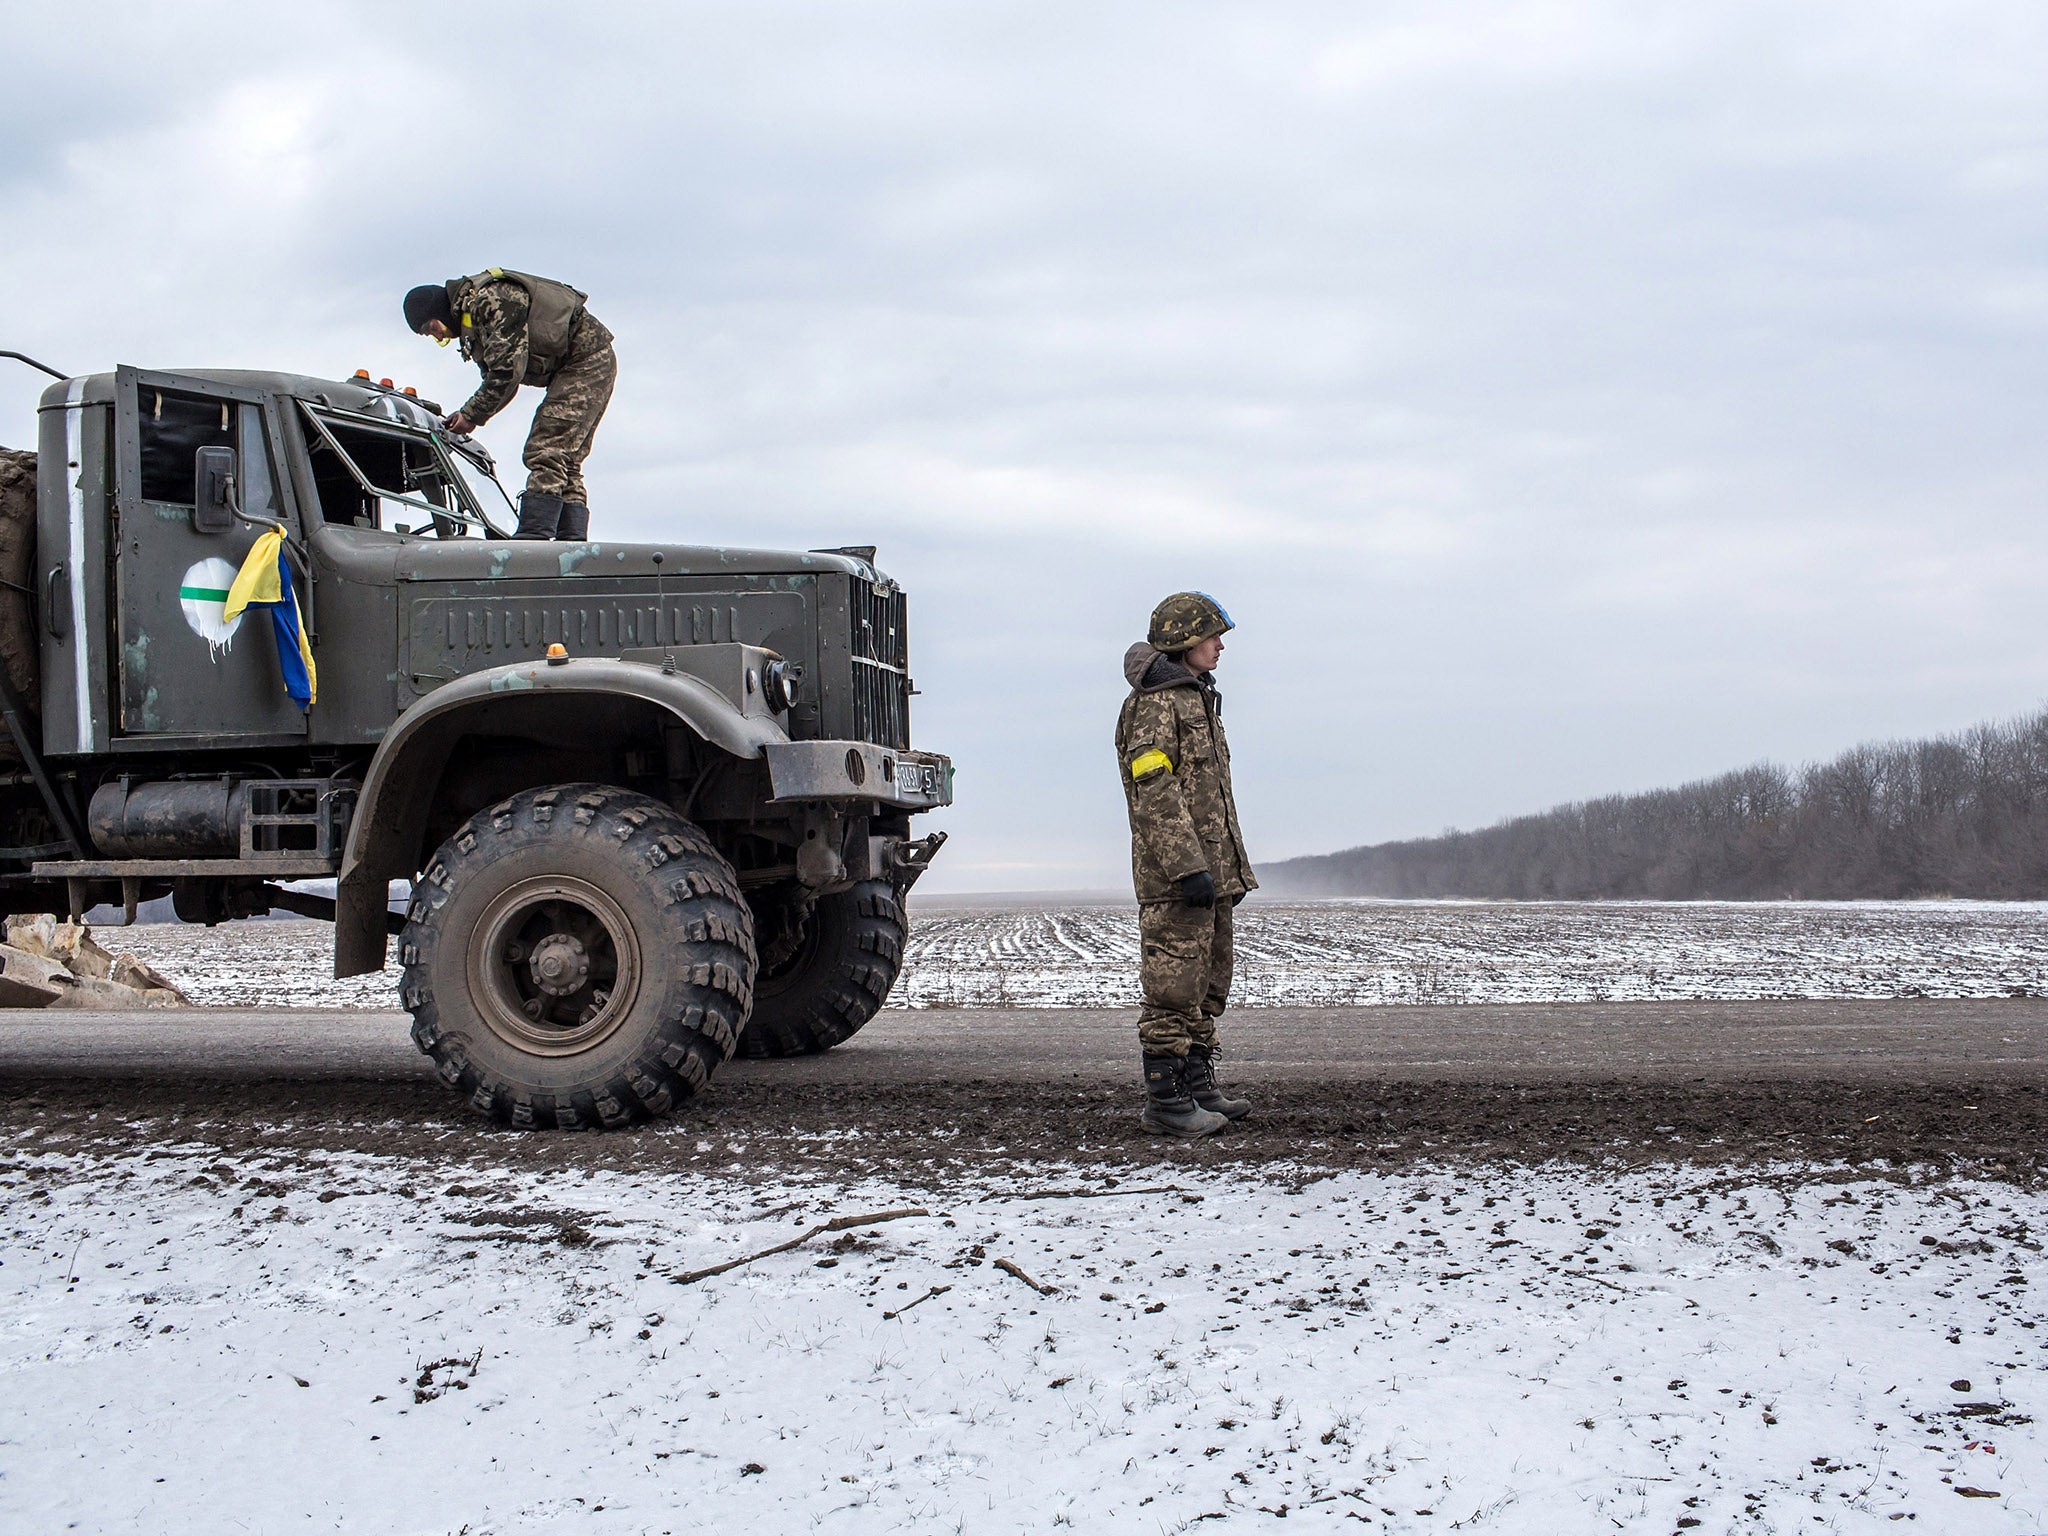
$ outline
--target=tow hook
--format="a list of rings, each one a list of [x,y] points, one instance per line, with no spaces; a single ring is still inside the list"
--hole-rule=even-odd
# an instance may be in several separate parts
[[[907,891],[929,867],[933,859],[947,840],[948,834],[943,831],[936,831],[919,840],[893,843],[890,848],[890,861],[893,880],[900,891]]]

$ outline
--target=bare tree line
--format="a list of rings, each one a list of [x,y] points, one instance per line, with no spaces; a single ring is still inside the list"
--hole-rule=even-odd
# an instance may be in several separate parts
[[[1946,895],[1992,898],[2048,898],[2048,706],[2028,715],[1933,739],[1866,744],[1794,772],[1766,762],[1670,789],[1595,799],[1507,820],[1485,829],[1363,847],[1284,862],[1260,873],[1270,891],[1299,895],[1444,896],[1512,898],[1873,898]]]

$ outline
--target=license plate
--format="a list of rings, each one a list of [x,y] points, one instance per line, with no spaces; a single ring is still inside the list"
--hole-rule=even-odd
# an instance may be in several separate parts
[[[896,766],[896,785],[898,795],[909,797],[921,797],[928,792],[924,764],[898,759]]]

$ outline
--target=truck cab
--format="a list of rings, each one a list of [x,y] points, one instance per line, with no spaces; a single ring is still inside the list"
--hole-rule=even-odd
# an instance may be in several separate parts
[[[39,410],[28,580],[0,586],[0,652],[15,628],[32,632],[33,679],[11,668],[0,704],[20,767],[0,788],[0,890],[12,911],[172,896],[181,918],[213,924],[282,907],[334,919],[337,976],[382,968],[395,937],[416,1038],[478,1110],[515,1125],[623,1124],[683,1103],[733,1051],[780,1056],[828,1048],[865,1024],[893,984],[905,937],[904,897],[944,839],[913,835],[913,818],[952,801],[950,762],[912,747],[906,598],[865,549],[814,551],[511,539],[517,514],[481,448],[442,429],[437,408],[383,382],[242,371],[168,372],[124,367],[49,387]],[[269,549],[291,597],[228,614],[235,579]],[[279,647],[302,638],[313,663],[311,699],[291,696]],[[399,881],[412,891],[403,920],[388,910]],[[332,879],[333,898],[301,887]]]

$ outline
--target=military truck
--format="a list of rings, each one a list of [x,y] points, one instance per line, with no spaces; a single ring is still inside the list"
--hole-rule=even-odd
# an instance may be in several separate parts
[[[384,968],[393,938],[415,1041],[474,1110],[520,1128],[617,1126],[675,1110],[732,1055],[787,1056],[827,1049],[862,1028],[894,984],[906,939],[905,896],[945,838],[913,835],[912,816],[952,802],[949,760],[912,748],[905,597],[865,547],[818,551],[510,539],[517,516],[481,447],[442,429],[439,408],[384,380],[128,368],[80,377],[58,377],[41,397],[36,452],[0,455],[0,710],[8,730],[0,776],[0,909],[69,911],[169,897],[180,919],[209,925],[282,910],[331,919],[338,978]],[[318,676],[310,708],[287,694],[269,609],[226,616],[228,591],[258,537],[277,531]],[[394,883],[410,883],[403,913],[391,910]]]

